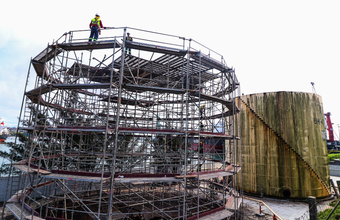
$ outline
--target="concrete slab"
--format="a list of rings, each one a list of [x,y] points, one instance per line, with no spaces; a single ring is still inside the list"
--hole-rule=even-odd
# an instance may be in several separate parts
[[[232,216],[233,214],[233,213],[227,210],[223,210],[219,211],[210,215],[198,218],[201,220],[218,220],[225,219]]]
[[[285,220],[295,220],[295,219],[300,217],[305,214],[306,211],[308,211],[308,203],[298,202],[294,202],[283,200],[274,199],[266,198],[256,198],[254,199],[260,200],[267,204],[278,216]],[[258,215],[260,210],[258,202],[253,201],[245,199],[243,203],[247,206],[250,206],[254,211],[254,215],[258,213]],[[266,216],[272,216],[272,214],[269,209],[264,206],[261,207],[262,213],[266,214]]]
[[[304,216],[304,219],[309,219],[308,206],[308,202],[294,202],[285,200],[265,198],[251,197],[257,200],[260,200],[267,204],[278,216],[285,220],[294,220]],[[248,213],[252,211],[254,215],[249,216],[249,213],[246,219],[257,219],[262,217],[256,217],[256,215],[260,210],[258,202],[250,200],[244,199],[243,203],[248,210]],[[267,217],[271,216],[271,218],[267,218],[272,220],[272,214],[269,209],[264,206],[261,206],[262,213],[266,214],[266,218]],[[318,206],[325,208],[333,200],[328,200],[326,201],[318,202]],[[334,183],[337,188],[337,181],[340,181],[340,177],[336,176],[330,176]]]

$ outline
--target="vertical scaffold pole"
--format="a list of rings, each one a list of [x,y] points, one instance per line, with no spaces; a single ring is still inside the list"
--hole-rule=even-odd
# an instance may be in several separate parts
[[[190,54],[189,54],[191,43],[191,38],[189,41],[189,46],[187,51],[187,55],[186,82],[186,93],[185,91],[186,99],[186,116],[185,135],[185,146],[184,155],[185,153],[184,160],[184,177],[183,182],[184,180],[183,195],[183,219],[187,219],[186,204],[186,200],[187,180],[186,176],[187,172],[187,167],[188,161],[187,163],[188,144],[188,126],[189,100],[189,67],[190,61],[189,63],[190,58]]]
[[[110,189],[110,195],[108,209],[108,220],[112,219],[111,218],[112,212],[112,205],[114,185],[115,166],[116,164],[116,157],[118,145],[119,129],[120,109],[121,103],[123,75],[124,73],[125,52],[125,44],[126,32],[126,28],[124,28],[123,41],[123,45],[121,51],[122,53],[121,58],[121,62],[119,80],[117,109],[116,119],[115,130],[115,139],[113,156],[111,172]]]
[[[197,148],[198,152],[197,171],[197,175],[198,177],[197,179],[198,183],[197,185],[199,190],[200,185],[200,181],[199,177],[201,169],[201,165],[200,154],[201,149],[200,148],[202,147],[202,163],[203,165],[204,151],[204,140],[201,140],[201,135],[199,135],[198,140],[198,144]],[[199,100],[198,108],[199,106],[199,111],[201,111],[203,112],[198,114],[200,114],[199,121],[199,133],[202,132],[202,128],[201,124],[204,117],[204,111],[205,110],[201,109],[201,90],[202,92],[201,85],[201,50],[199,53],[199,98],[198,102]],[[200,200],[200,196],[198,192],[197,195],[197,219],[199,219],[199,212]],[[203,143],[201,147],[201,145],[201,141],[203,141]]]
[[[108,136],[109,118],[110,108],[112,89],[113,73],[114,61],[114,57],[116,45],[116,36],[114,39],[114,45],[112,58],[112,62],[110,74],[110,83],[109,92],[107,109],[106,122],[106,128],[104,142],[103,156],[102,163],[101,181],[100,186],[100,192],[99,196],[100,196],[99,200],[98,209],[98,218],[100,218],[101,202],[101,198],[103,190],[103,180],[105,171],[105,167],[106,151],[108,147]],[[110,194],[110,200],[111,198],[113,193],[110,190],[109,196]],[[109,204],[109,207],[111,211],[111,204]],[[110,215],[107,217],[110,218]],[[112,186],[112,181],[111,184]]]

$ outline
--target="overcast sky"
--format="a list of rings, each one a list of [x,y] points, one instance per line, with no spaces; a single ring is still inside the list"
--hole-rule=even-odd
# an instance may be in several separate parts
[[[22,0],[20,1],[6,1],[6,7],[2,7],[1,13],[3,20],[0,24],[0,117],[4,118],[7,126],[16,126],[20,110],[23,93],[30,60],[45,48],[47,44],[60,37],[66,31],[88,29],[88,25],[96,12],[100,14],[104,26],[113,27],[130,27],[181,36],[193,39],[223,55],[229,67],[235,68],[236,74],[241,84],[241,92],[245,94],[282,91],[313,92],[311,82],[315,83],[316,93],[322,97],[324,112],[331,112],[336,134],[340,123],[340,116],[338,96],[340,49],[340,6],[340,1],[287,0],[283,1],[266,0],[247,0],[193,1],[189,0],[155,1],[144,0],[114,1],[52,1]]]

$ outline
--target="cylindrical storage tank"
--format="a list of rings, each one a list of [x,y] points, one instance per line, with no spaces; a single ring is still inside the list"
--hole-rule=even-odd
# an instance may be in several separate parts
[[[323,107],[321,96],[312,93],[294,92],[270,92],[264,93],[247,95],[241,96],[237,103],[242,111],[237,115],[239,121],[237,130],[240,132],[241,142],[242,161],[238,161],[242,166],[241,178],[243,190],[246,193],[261,195],[266,196],[293,198],[306,198],[311,195],[318,198],[327,197],[330,193],[329,181],[330,177],[328,164]]]

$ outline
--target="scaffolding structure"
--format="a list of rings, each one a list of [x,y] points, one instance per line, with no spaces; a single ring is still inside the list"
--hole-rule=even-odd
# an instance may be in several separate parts
[[[132,28],[106,28],[97,42],[87,43],[88,31],[70,31],[46,47],[42,52],[32,59],[29,68],[20,119],[20,129],[28,131],[29,135],[23,160],[12,164],[12,177],[20,170],[20,178],[14,178],[6,189],[11,199],[6,202],[6,207],[19,219],[45,219],[50,220],[75,219],[197,219],[205,216],[212,219],[218,214],[220,219],[239,219],[242,191],[236,184],[236,175],[242,167],[236,164],[236,143],[239,139],[235,130],[235,116],[239,111],[234,98],[240,95],[239,86],[234,69],[229,68],[220,54],[191,39]],[[135,36],[133,41],[126,41],[126,34],[128,30]],[[28,88],[33,78],[35,80],[33,89]],[[132,54],[125,53],[126,48],[131,48]],[[18,186],[21,191],[16,191],[14,186]]]

